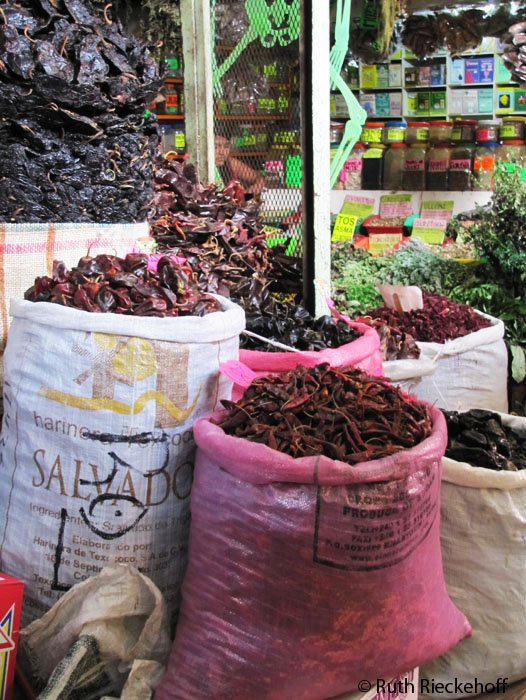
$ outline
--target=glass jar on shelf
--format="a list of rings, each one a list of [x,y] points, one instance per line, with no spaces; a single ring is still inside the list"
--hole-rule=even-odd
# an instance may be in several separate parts
[[[388,190],[401,190],[407,147],[404,143],[396,142],[391,144],[384,157],[383,184],[383,189]]]
[[[358,190],[362,188],[362,173],[363,157],[366,147],[363,143],[358,142],[354,146],[340,173],[339,180],[342,186],[341,189],[352,190]]]
[[[412,144],[406,151],[403,169],[402,181],[403,189],[407,191],[420,191],[425,190],[426,184],[426,168],[427,142],[417,142]]]
[[[504,169],[509,172],[514,172],[516,167],[520,167],[521,173],[525,173],[526,163],[526,146],[524,140],[512,140],[510,139],[503,142],[501,146],[497,149],[496,160],[498,163],[503,165]]]
[[[472,189],[472,180],[473,160],[475,148],[474,143],[459,143],[452,148],[449,164],[448,189],[451,191],[468,191]]]
[[[510,141],[519,141],[524,139],[525,135],[525,125],[524,120],[519,117],[506,117],[508,118],[503,118],[502,123],[499,129],[499,134],[501,142]]]
[[[366,121],[362,129],[362,133],[360,141],[367,145],[378,144],[382,143],[383,130],[386,123],[382,122]]]
[[[404,121],[400,120],[392,121],[385,123],[382,134],[382,141],[385,145],[389,146],[395,143],[402,143],[405,141],[407,125]]]
[[[497,150],[500,146],[499,142],[490,141],[486,142],[480,142],[475,150],[473,166],[473,190],[482,191],[492,190],[493,186],[494,170]]]
[[[414,122],[408,122],[406,133],[406,143],[407,145],[427,143],[429,139],[429,123],[424,121],[421,122],[418,121]]]
[[[432,144],[449,142],[451,139],[453,126],[453,122],[449,121],[437,121],[435,122],[431,122],[429,126],[429,140]]]
[[[426,163],[426,186],[428,190],[444,191],[448,189],[448,177],[449,165],[451,153],[451,149],[449,141],[432,144],[427,154]]]
[[[365,190],[375,190],[382,189],[383,175],[383,164],[385,152],[385,146],[381,143],[371,143],[363,155],[362,162],[362,188]]]
[[[469,143],[473,144],[475,140],[475,131],[477,124],[477,120],[461,119],[454,119],[451,138],[454,144],[465,143]]]

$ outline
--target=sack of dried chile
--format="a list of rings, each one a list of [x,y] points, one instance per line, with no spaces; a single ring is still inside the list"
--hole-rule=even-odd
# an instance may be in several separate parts
[[[317,700],[353,690],[361,679],[388,678],[440,655],[470,633],[469,623],[448,598],[443,580],[439,537],[440,463],[447,441],[444,417],[437,409],[414,401],[386,383],[354,369],[335,370],[325,365],[255,380],[240,402],[193,425],[198,448],[191,505],[192,513],[188,571],[184,582],[181,614],[167,672],[157,692],[156,700],[222,700],[243,698]],[[346,441],[340,440],[342,410],[357,417]],[[390,414],[393,437],[379,427]]]

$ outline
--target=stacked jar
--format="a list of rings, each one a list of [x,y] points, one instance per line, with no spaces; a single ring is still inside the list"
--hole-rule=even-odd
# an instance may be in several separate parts
[[[443,191],[448,189],[448,178],[449,164],[451,153],[451,140],[453,123],[448,121],[438,121],[430,124],[429,135],[431,146],[427,154],[426,163],[426,184],[428,190]]]
[[[371,122],[367,121],[362,130],[362,141],[367,147],[362,159],[362,188],[365,190],[373,190],[382,189],[383,179],[383,163],[385,147],[382,141],[383,131],[385,124],[384,122]]]
[[[497,149],[499,148],[499,127],[496,122],[486,121],[480,121],[476,131],[476,136],[477,146],[475,150],[473,168],[473,189],[478,191],[483,190],[489,190],[493,189],[493,179]]]
[[[405,162],[405,153],[407,149],[405,144],[406,128],[406,123],[402,121],[390,122],[384,126],[382,138],[383,144],[389,147],[384,156],[383,183],[383,189],[388,190],[398,190],[402,189],[402,181]]]
[[[349,156],[344,165],[340,174],[339,180],[341,184],[341,189],[352,190],[358,190],[362,188],[362,170],[363,156],[366,149],[365,143],[358,142],[354,146]]]
[[[425,122],[409,122],[407,127],[406,136],[407,149],[405,150],[405,154],[402,178],[402,186],[404,190],[415,191],[425,190],[426,181],[426,171],[425,167],[429,137],[429,123]]]
[[[472,174],[475,145],[475,131],[477,124],[477,120],[458,119],[453,123],[452,138],[453,145],[449,165],[449,176],[448,180],[449,190],[458,191],[472,190]]]
[[[518,164],[522,174],[524,174],[526,161],[525,126],[523,119],[515,117],[504,118],[499,130],[501,145],[497,152],[497,161],[503,163],[505,169],[509,172],[514,172]]]

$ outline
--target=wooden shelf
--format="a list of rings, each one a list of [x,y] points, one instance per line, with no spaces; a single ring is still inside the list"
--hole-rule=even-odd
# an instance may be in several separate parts
[[[173,77],[166,77],[163,82],[173,84],[182,85],[184,82],[183,78]]]
[[[289,116],[277,115],[254,115],[250,114],[242,115],[220,115],[216,114],[214,118],[218,121],[290,121]]]
[[[449,84],[448,87],[455,89],[459,88],[464,89],[481,88],[490,88],[493,90],[494,86],[493,82],[487,82],[483,83],[479,82],[480,83],[467,83],[463,85]]]
[[[428,85],[409,85],[405,84],[403,88],[407,91],[410,91],[414,89],[420,89],[424,90],[425,89],[429,90],[442,89],[446,88],[447,86],[446,84]]]
[[[400,86],[378,87],[360,87],[359,90],[363,92],[375,92],[390,91],[395,90],[400,91],[402,87],[401,84]]]
[[[172,114],[174,115],[168,114],[157,114],[157,119],[160,120],[182,121],[185,119],[185,115]]]

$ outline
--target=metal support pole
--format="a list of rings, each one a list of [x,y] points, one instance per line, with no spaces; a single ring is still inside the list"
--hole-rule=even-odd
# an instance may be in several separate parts
[[[185,128],[190,163],[194,163],[201,179],[211,183],[214,179],[213,105],[212,87],[211,34],[210,0],[181,0],[181,19],[183,42],[184,70]]]
[[[329,59],[330,44],[329,3],[316,0],[302,0],[302,28],[300,44],[301,104],[301,120],[303,171],[302,180],[303,200],[304,282],[304,299],[308,309],[317,316],[327,313],[326,294],[330,294],[330,154],[328,133],[330,126],[330,92]]]

